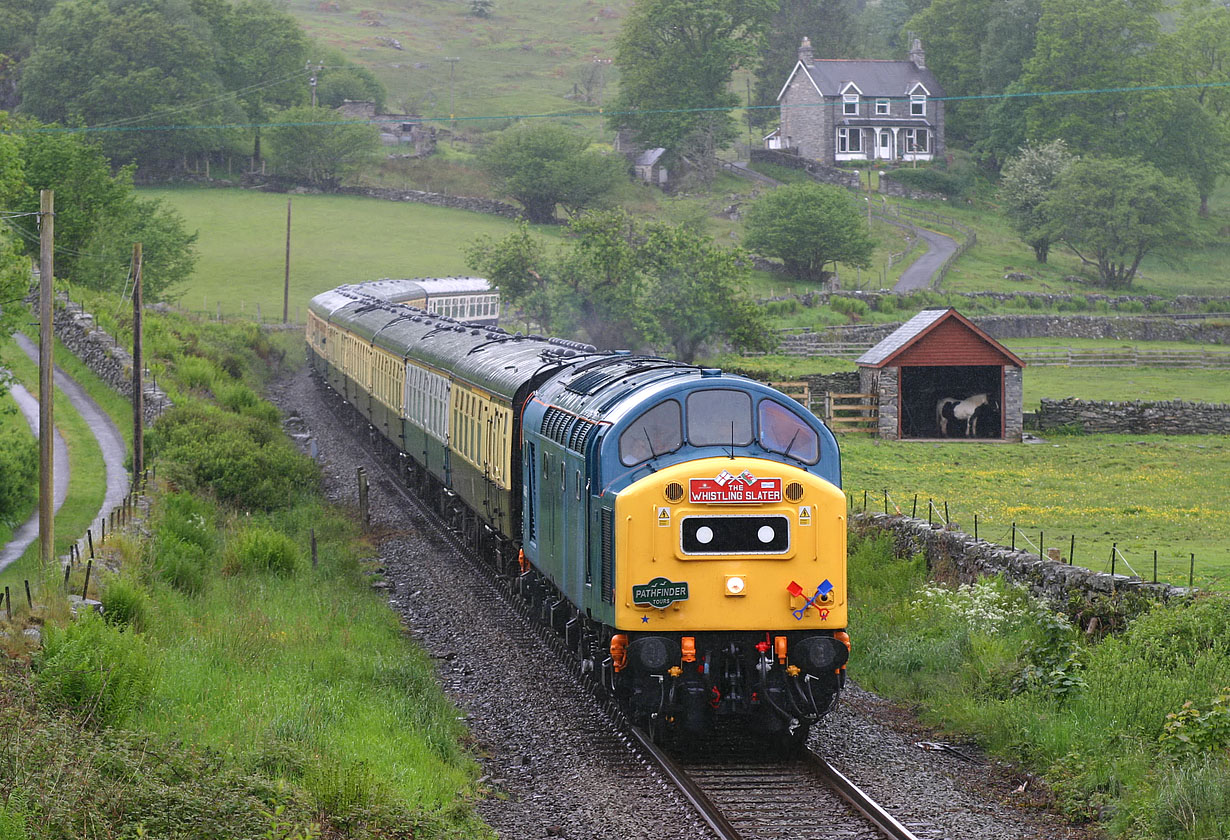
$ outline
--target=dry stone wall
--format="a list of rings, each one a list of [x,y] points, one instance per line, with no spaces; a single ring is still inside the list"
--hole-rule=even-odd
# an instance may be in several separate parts
[[[54,316],[54,331],[57,338],[112,389],[128,398],[132,398],[132,376],[133,360],[131,354],[108,334],[97,326],[92,315],[86,313],[78,303],[60,299],[57,303]],[[146,423],[151,422],[172,404],[165,394],[153,381],[145,381],[143,405]]]
[[[1172,434],[1230,434],[1230,405],[1171,401],[1090,401],[1071,398],[1060,400],[1043,398],[1035,415],[1035,425],[1042,431],[1064,428],[1077,428],[1089,433]]]
[[[909,554],[920,552],[925,556],[929,568],[951,570],[960,583],[972,583],[983,577],[1002,574],[1009,580],[1027,587],[1033,594],[1055,603],[1065,602],[1072,591],[1105,596],[1134,593],[1164,601],[1191,596],[1194,590],[1147,582],[1137,577],[1098,572],[1049,559],[1040,559],[1038,555],[975,539],[964,532],[910,517],[879,514],[852,514],[851,525],[856,531],[882,531],[891,534],[898,553]]]

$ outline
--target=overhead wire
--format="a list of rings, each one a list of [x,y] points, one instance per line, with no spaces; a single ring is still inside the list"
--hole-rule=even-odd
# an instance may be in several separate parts
[[[366,125],[376,122],[462,122],[626,116],[722,112],[740,109],[749,111],[791,109],[807,109],[835,107],[837,103],[825,102],[790,105],[704,106],[700,107],[610,110],[602,108],[555,112],[513,113],[467,116],[431,117],[417,116],[411,119],[389,115],[384,121],[379,118],[332,121],[284,121],[178,124],[134,126],[121,124],[135,119],[79,127],[49,126],[12,128],[0,133],[18,134],[107,132],[112,131],[175,131],[238,128],[263,128],[353,124]],[[928,102],[956,102],[1095,95],[1117,93],[1135,93],[1230,88],[1230,81],[1063,90],[1059,91],[1023,91],[1009,93],[927,97]],[[907,97],[889,97],[905,101]]]

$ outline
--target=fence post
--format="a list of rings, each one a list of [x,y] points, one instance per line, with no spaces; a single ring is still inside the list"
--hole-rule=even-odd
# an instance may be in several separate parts
[[[1075,536],[1076,535],[1072,534],[1071,539],[1069,557],[1069,565],[1074,565],[1074,556]]]
[[[1044,531],[1040,530],[1039,544],[1038,548],[1039,556],[1039,561],[1042,561],[1044,558]]]
[[[1190,553],[1189,580],[1189,588],[1192,588],[1194,584],[1194,553]]]
[[[886,487],[883,492],[884,506],[884,512],[887,516],[889,512],[888,507],[888,491]]]
[[[1112,578],[1115,574],[1116,566],[1117,542],[1112,542],[1111,561],[1111,572]]]
[[[1154,548],[1153,555],[1153,572],[1152,581],[1155,585],[1157,582],[1157,575],[1158,555],[1158,551]]]
[[[1016,527],[1015,522],[1012,522],[1011,527],[1011,549],[1015,552],[1015,547]]]
[[[975,512],[973,522],[974,520],[974,538],[977,543],[978,540],[979,520],[977,512]]]
[[[918,496],[915,492],[913,500],[913,505],[912,509],[911,518],[916,518],[917,504]]]

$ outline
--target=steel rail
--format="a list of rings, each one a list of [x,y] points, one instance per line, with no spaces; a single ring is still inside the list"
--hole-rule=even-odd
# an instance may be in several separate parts
[[[809,750],[806,757],[813,768],[831,788],[869,821],[890,840],[918,840],[917,836],[898,821],[850,780],[820,756]]]
[[[718,836],[719,840],[742,840],[742,836],[720,809],[691,777],[663,752],[641,728],[628,724],[628,731],[643,752],[654,761],[659,768],[684,796],[694,809]]]

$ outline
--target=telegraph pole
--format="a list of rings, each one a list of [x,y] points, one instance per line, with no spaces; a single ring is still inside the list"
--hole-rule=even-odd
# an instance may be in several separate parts
[[[305,70],[311,73],[309,79],[309,83],[311,91],[311,105],[313,108],[317,107],[317,94],[318,74],[323,68],[323,63],[318,63],[314,66],[310,60],[305,66]]]
[[[54,266],[53,259],[54,225],[54,190],[41,190],[39,219],[40,237],[40,279],[39,302],[40,335],[39,346],[39,405],[40,480],[39,484],[40,580],[51,569],[54,558],[54,429],[53,406],[53,318],[52,295]]]
[[[291,234],[291,205],[292,199],[288,196],[287,209],[287,218],[284,283],[283,308],[283,323],[288,323],[289,280],[290,270]]]
[[[454,76],[455,64],[461,59],[458,57],[447,57],[443,60],[450,63],[449,89],[450,97],[450,129],[454,140],[455,138],[455,119],[454,96]]]
[[[133,442],[133,483],[138,485],[144,469],[143,438],[143,332],[142,321],[143,297],[142,274],[142,242],[133,245],[133,272],[134,276],[133,299],[133,389],[132,399],[134,431]]]

